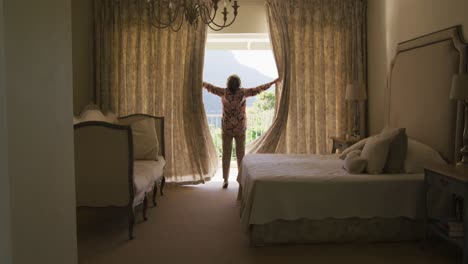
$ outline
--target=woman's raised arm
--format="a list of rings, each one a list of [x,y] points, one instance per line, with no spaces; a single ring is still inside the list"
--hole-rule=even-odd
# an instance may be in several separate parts
[[[278,78],[273,81],[257,87],[253,88],[247,88],[245,89],[246,91],[245,95],[248,97],[253,96],[255,96],[260,93],[270,88],[271,86],[281,80]]]
[[[225,89],[223,88],[218,87],[213,85],[206,82],[203,82],[203,87],[209,92],[216,95],[221,96],[221,97],[225,95]]]

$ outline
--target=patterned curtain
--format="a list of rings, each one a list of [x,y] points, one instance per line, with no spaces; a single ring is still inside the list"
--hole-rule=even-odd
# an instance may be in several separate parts
[[[266,5],[271,39],[279,74],[283,81],[277,90],[277,117],[269,131],[250,146],[250,152],[267,153],[328,153],[332,150],[330,136],[341,136],[352,133],[352,105],[345,100],[346,85],[355,82],[366,83],[366,0],[266,0]],[[360,123],[361,135],[365,135],[365,102],[360,105]]]
[[[188,183],[199,183],[211,177],[217,168],[217,155],[209,131],[202,100],[202,77],[206,36],[207,31],[205,25],[192,26],[185,22],[180,31],[174,32],[168,29],[158,29],[152,26],[148,8],[143,8],[145,0],[95,0],[95,17],[96,77],[95,82],[97,103],[105,110],[110,110],[121,116],[138,113],[165,117],[165,128],[166,164],[165,175],[168,181]]]

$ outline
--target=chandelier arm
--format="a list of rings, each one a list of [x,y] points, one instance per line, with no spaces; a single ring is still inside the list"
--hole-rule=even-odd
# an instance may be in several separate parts
[[[237,16],[235,16],[233,20],[228,24],[220,25],[215,24],[217,23],[211,23],[207,25],[211,28],[211,29],[215,31],[219,31],[231,25],[235,22]],[[212,26],[213,25],[215,26]]]
[[[150,5],[150,10],[151,16],[150,14],[151,23],[154,27],[161,29],[166,28],[171,25],[162,21],[162,19],[160,19],[161,15],[161,5],[159,4],[159,8],[157,9],[153,6],[156,4],[152,3]],[[157,13],[159,13],[159,19],[157,14]],[[161,2],[157,2],[159,3]],[[156,11],[157,10],[159,11]]]
[[[184,20],[184,17],[181,17],[180,20],[180,22],[177,28],[173,28],[171,24],[170,29],[174,32],[178,32],[181,28],[183,24]]]
[[[174,16],[174,20],[171,21],[171,25],[172,24],[175,22],[176,22],[180,12],[180,9],[185,9],[185,7],[178,6],[176,9],[176,12]],[[182,16],[182,20],[183,22],[183,18]]]
[[[172,24],[176,21],[179,14],[180,10],[182,7],[178,6],[180,7],[177,7],[176,12],[174,18],[175,19],[169,19],[169,21],[167,22],[162,21],[162,19],[156,16],[154,10],[152,13],[152,17],[156,22],[158,24],[162,26],[155,26],[158,28],[164,28],[171,27],[172,29]],[[152,21],[152,24],[155,25],[154,21]]]
[[[237,17],[238,16],[234,16],[233,20],[229,23],[227,25],[225,20],[224,23],[221,25],[220,25],[213,21],[210,23],[218,27],[223,27],[221,28],[227,27],[233,24]]]
[[[199,6],[197,8],[201,18],[202,18],[203,22],[203,23],[208,24],[212,23],[215,19],[217,15],[217,9],[214,13],[213,17],[211,17],[209,8],[207,6],[203,5]]]
[[[152,12],[151,18],[150,20],[152,25],[157,28],[160,29],[164,29],[170,27],[171,27],[171,25],[170,23],[166,23],[161,20],[156,16],[154,12]]]
[[[235,12],[234,13],[234,17],[232,21],[230,23],[226,24],[226,20],[223,21],[225,22],[221,25],[218,24],[214,21],[210,22],[213,24],[218,27],[223,27],[221,28],[227,27],[233,24],[237,17],[237,9],[232,6]]]
[[[207,24],[210,29],[214,31],[220,31],[225,28],[223,27],[214,27],[210,24]]]
[[[154,21],[151,21],[152,26],[157,28],[160,29],[164,29],[170,27],[170,25],[162,24],[159,23]]]
[[[170,26],[170,24],[169,23],[165,23],[159,20],[156,15],[153,14],[151,17],[151,22],[153,25],[154,26],[158,28],[165,28]]]
[[[229,23],[224,25],[224,27],[227,27],[231,25],[236,21],[237,16],[236,14],[233,18],[233,20]]]

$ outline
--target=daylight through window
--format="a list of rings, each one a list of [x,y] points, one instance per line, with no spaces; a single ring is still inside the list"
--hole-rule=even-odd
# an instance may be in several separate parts
[[[242,88],[250,88],[258,86],[271,81],[277,78],[277,71],[275,62],[267,34],[209,34],[205,54],[204,73],[203,80],[219,87],[226,87],[226,81],[228,77],[233,74],[239,75],[242,81]],[[273,85],[269,90],[247,100],[247,120],[246,143],[248,144],[261,136],[270,126],[273,120],[274,115],[275,97],[275,88]],[[214,143],[218,152],[218,156],[221,157],[222,150],[221,127],[222,105],[220,98],[203,90],[203,98],[209,126]],[[235,158],[235,148],[233,148],[233,158]]]

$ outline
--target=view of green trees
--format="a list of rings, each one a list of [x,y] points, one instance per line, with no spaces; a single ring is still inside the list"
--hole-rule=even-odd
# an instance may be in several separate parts
[[[266,91],[258,95],[257,94],[257,98],[252,107],[247,107],[247,122],[246,141],[246,145],[253,141],[260,137],[270,126],[272,122],[274,114],[275,100],[275,93],[272,91]],[[214,125],[210,125],[210,129],[213,140],[219,156],[221,159],[222,153],[222,132],[221,128],[215,127]],[[235,140],[234,140],[232,153],[232,157],[235,161],[236,158],[235,151]]]
[[[266,91],[257,95],[257,101],[254,102],[254,107],[250,110],[261,111],[266,111],[274,109],[275,105],[275,93],[271,91]]]

